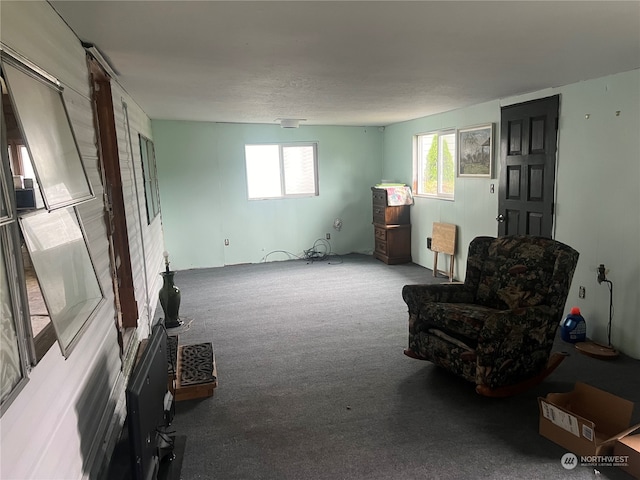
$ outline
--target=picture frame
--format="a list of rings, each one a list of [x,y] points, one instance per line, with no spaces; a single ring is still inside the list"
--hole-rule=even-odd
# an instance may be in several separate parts
[[[481,177],[492,178],[493,174],[494,152],[494,123],[490,123],[458,129],[457,168],[457,177]]]

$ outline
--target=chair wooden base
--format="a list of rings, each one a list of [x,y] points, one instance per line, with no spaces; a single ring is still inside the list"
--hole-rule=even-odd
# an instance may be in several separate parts
[[[405,355],[411,358],[421,360],[428,361],[428,359],[423,357],[420,355],[409,349],[405,349],[403,352]]]
[[[539,384],[557,368],[568,355],[566,352],[554,352],[551,355],[545,369],[537,375],[533,377],[513,385],[495,388],[491,388],[485,385],[476,385],[476,393],[487,397],[498,398],[508,397],[519,394]],[[408,357],[419,360],[428,361],[428,359],[409,349],[406,349],[402,352]]]
[[[579,352],[591,357],[604,360],[614,359],[619,355],[618,351],[611,346],[602,345],[591,341],[582,342],[576,343],[575,347]]]
[[[476,392],[481,395],[489,397],[498,398],[507,397],[519,394],[539,384],[557,368],[567,356],[567,354],[563,352],[554,352],[550,357],[546,368],[536,376],[516,384],[492,389],[485,385],[476,385]]]

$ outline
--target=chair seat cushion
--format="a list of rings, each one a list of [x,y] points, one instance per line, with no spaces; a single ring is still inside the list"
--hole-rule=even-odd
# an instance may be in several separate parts
[[[487,317],[492,313],[498,311],[495,309],[476,304],[456,303],[431,303],[423,306],[421,313],[421,320],[425,323],[420,330],[435,329],[439,330],[459,340],[472,349],[476,348],[479,333],[482,328]]]

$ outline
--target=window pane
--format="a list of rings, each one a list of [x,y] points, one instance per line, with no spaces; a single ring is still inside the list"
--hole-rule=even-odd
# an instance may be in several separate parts
[[[147,143],[148,147],[148,162],[150,173],[149,185],[151,193],[152,207],[153,219],[157,216],[160,211],[160,207],[158,187],[157,178],[157,169],[155,155],[155,148],[153,143],[149,139]]]
[[[18,149],[22,165],[24,176],[24,192],[20,192],[23,196],[23,202],[17,202],[18,211],[22,210],[37,209],[45,208],[44,202],[42,196],[27,148],[23,145],[19,145]],[[18,200],[20,193],[16,192],[16,199]],[[31,187],[27,186],[28,180],[31,184]]]
[[[143,136],[139,135],[139,146],[140,150],[144,183],[146,205],[147,219],[147,223],[151,223],[152,217],[152,210],[151,193],[149,187],[149,179],[148,156],[147,149],[146,140]]]
[[[245,145],[245,151],[247,174],[248,198],[267,198],[278,197],[282,195],[279,154],[279,145]]]
[[[157,180],[154,149],[153,143],[148,139],[139,134],[139,140],[144,180],[145,198],[146,202],[147,220],[149,225],[160,211],[157,188]]]
[[[0,248],[0,323],[1,327],[0,336],[0,374],[0,388],[1,402],[4,402],[23,377],[23,372],[19,353],[17,333],[16,329],[13,306],[9,290],[8,277],[4,252],[4,248]]]
[[[10,152],[7,147],[6,134],[6,123],[2,112],[0,115],[0,119],[2,119],[1,130],[1,140],[0,175],[0,225],[12,220],[13,215],[9,207],[9,198],[10,193],[8,181],[10,179],[11,173],[9,167],[9,156]]]
[[[416,136],[415,163],[414,179],[416,183],[416,190],[419,195],[431,195],[441,198],[453,199],[455,184],[456,131],[446,130]]]
[[[292,195],[305,194],[314,195],[318,192],[316,191],[315,170],[315,150],[313,146],[296,146],[294,147],[283,147],[283,159],[285,190],[285,195]]]
[[[102,299],[102,295],[77,216],[73,208],[67,208],[48,213],[42,213],[21,218],[22,231],[53,324],[63,353],[67,356],[82,327]]]
[[[438,134],[430,134],[428,135],[422,135],[418,137],[419,147],[418,145],[419,162],[418,166],[419,172],[418,193],[423,194],[437,194],[438,190],[437,186],[438,182]]]
[[[8,198],[8,190],[6,187],[4,174],[0,178],[0,225],[7,222],[12,219],[11,213],[9,209]]]
[[[455,143],[456,137],[455,133],[441,135],[441,142],[440,146],[441,156],[441,172],[439,193],[447,195],[453,195],[455,182],[455,169],[456,147]]]
[[[3,61],[2,68],[4,77],[7,82],[14,105],[15,112],[19,118],[26,139],[32,155],[32,159],[47,207],[51,209],[76,203],[93,197],[75,141],[60,92],[19,69]]]

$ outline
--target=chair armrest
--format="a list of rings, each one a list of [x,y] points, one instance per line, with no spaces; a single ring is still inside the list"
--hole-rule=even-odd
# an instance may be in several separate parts
[[[546,366],[553,343],[558,324],[556,309],[545,304],[532,307],[518,308],[511,310],[497,311],[488,317],[479,333],[476,351],[477,364],[476,369],[476,383],[495,388],[536,373]]]
[[[403,299],[409,308],[409,312],[416,312],[426,303],[432,302],[451,303],[472,303],[475,294],[465,284],[415,284],[413,285],[406,285],[403,287],[402,294]]]

